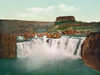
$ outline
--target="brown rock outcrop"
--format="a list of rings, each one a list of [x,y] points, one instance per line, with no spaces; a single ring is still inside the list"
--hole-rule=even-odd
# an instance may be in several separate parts
[[[83,43],[81,49],[82,47],[81,55],[83,60],[85,64],[94,69],[99,70],[100,70],[100,34],[96,34],[98,33],[94,34],[93,34],[86,38],[84,42]]]
[[[29,38],[35,37],[35,33],[26,33],[25,32],[24,37],[26,40]]]
[[[53,37],[54,38],[60,38],[61,36],[61,34],[60,33],[56,33]]]
[[[43,37],[45,35],[41,34],[37,34],[37,37]]]
[[[47,35],[48,33],[49,32],[44,32],[43,35]]]
[[[71,35],[76,33],[76,31],[68,29],[64,31],[63,30],[62,34],[70,34]]]
[[[56,22],[65,21],[75,21],[75,17],[73,16],[60,16],[62,17],[57,17]]]
[[[7,58],[12,58],[16,57],[16,35],[12,35],[4,34],[0,34],[0,59]]]
[[[47,38],[60,38],[61,36],[61,34],[59,33],[48,33],[47,36]]]
[[[46,36],[48,38],[52,38],[53,36],[53,34],[52,36],[49,32]]]

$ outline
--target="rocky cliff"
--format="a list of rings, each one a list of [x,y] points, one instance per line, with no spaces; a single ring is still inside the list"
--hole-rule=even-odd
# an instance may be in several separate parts
[[[81,55],[83,60],[85,64],[94,69],[99,70],[100,70],[100,33],[96,33],[94,34],[93,34],[87,37],[85,41],[83,42],[82,47]]]
[[[5,58],[12,58],[16,57],[16,35],[12,35],[4,34],[0,34],[0,59]]]

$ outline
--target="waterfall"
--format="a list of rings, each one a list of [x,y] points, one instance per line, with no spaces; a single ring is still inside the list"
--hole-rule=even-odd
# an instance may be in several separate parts
[[[17,45],[17,57],[20,58],[28,57],[33,56],[38,56],[36,57],[41,56],[39,57],[43,56],[52,58],[59,57],[75,56],[76,56],[80,57],[81,47],[82,44],[85,39],[85,37],[76,37],[62,36],[61,38],[57,39],[53,39],[44,37],[40,38],[36,37],[37,38],[32,38],[32,39],[28,41],[18,42]]]

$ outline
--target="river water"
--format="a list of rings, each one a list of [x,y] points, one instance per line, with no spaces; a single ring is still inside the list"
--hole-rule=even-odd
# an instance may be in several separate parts
[[[81,53],[81,45],[85,39],[85,37],[74,37],[64,36],[59,39],[49,39],[45,37],[41,38],[37,38],[37,37],[29,39],[28,41],[23,41],[17,42],[17,57],[13,59],[0,59],[0,75],[100,75],[100,73],[96,71],[91,68],[87,67],[83,62],[81,58],[80,51]],[[23,40],[23,38],[19,37],[18,36],[18,40]],[[48,43],[47,41],[48,39]]]

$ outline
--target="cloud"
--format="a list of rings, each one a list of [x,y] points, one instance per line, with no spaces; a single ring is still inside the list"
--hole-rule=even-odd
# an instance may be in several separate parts
[[[56,17],[57,16],[65,15],[66,13],[70,13],[74,11],[78,10],[78,8],[76,8],[73,6],[68,6],[65,4],[61,4],[56,6],[54,5],[46,7],[34,7],[26,8],[25,12],[21,14],[18,15],[22,18],[26,18],[30,19],[31,18],[32,20],[33,16],[35,21],[35,19],[38,20],[49,20]],[[48,19],[48,17],[49,17],[49,18]],[[51,17],[53,18],[50,18]]]
[[[51,11],[56,7],[54,6],[49,6],[45,8],[41,7],[35,7],[27,8],[28,11],[34,12],[38,13],[36,12],[46,12]]]
[[[60,4],[58,7],[60,10],[65,11],[74,11],[79,9],[77,8],[76,8],[73,6],[68,6],[64,4]]]
[[[40,12],[44,10],[44,8],[40,7],[34,7],[30,8],[27,8],[27,10],[36,12]]]

